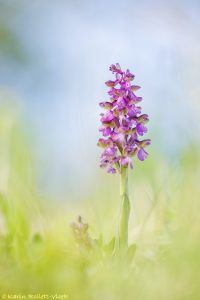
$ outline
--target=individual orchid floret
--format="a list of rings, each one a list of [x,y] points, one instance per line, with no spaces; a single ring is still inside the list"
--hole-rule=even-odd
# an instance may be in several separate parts
[[[106,111],[100,114],[101,118],[100,119],[102,125],[99,130],[103,137],[98,140],[98,146],[105,148],[101,156],[101,161],[100,166],[106,169],[108,173],[116,173],[118,170],[120,174],[122,168],[133,168],[133,164],[132,159],[135,155],[140,161],[144,161],[148,155],[148,154],[144,148],[150,144],[150,139],[143,140],[139,140],[139,136],[144,136],[147,132],[146,124],[149,120],[148,114],[141,114],[141,107],[137,105],[142,101],[142,97],[137,96],[135,93],[141,86],[131,84],[135,76],[128,70],[122,71],[120,66],[118,63],[109,67],[110,71],[115,75],[115,79],[106,81],[105,84],[109,87],[108,94],[110,97],[109,101],[100,102],[100,106]]]

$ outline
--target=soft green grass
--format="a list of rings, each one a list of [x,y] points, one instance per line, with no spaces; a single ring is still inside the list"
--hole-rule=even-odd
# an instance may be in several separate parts
[[[92,183],[91,190],[86,198],[73,204],[69,199],[65,202],[50,202],[42,199],[36,188],[32,161],[29,150],[15,122],[3,112],[0,121],[0,233],[0,294],[68,294],[70,299],[89,299],[100,300],[137,299],[196,300],[200,299],[199,271],[200,265],[200,224],[199,220],[200,208],[200,171],[199,167],[200,155],[198,147],[192,146],[182,154],[178,162],[170,163],[163,160],[151,150],[152,156],[143,164],[136,164],[129,181],[132,209],[130,225],[130,244],[136,244],[136,250],[129,258],[115,259],[112,254],[112,247],[108,245],[114,234],[117,212],[119,204],[118,187],[118,176],[110,176],[100,171],[97,180]],[[89,229],[80,237],[77,231],[75,236],[70,224],[80,213],[89,225]]]

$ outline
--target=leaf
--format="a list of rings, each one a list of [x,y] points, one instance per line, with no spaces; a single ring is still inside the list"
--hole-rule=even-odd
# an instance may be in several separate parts
[[[115,237],[113,237],[110,241],[109,243],[104,246],[104,250],[109,253],[110,253],[114,250],[115,242]]]
[[[103,244],[103,237],[101,233],[98,239],[94,239],[93,241],[96,247],[97,246],[99,248],[101,248]]]
[[[132,260],[135,254],[136,250],[136,244],[133,244],[129,246],[127,255],[130,262]]]

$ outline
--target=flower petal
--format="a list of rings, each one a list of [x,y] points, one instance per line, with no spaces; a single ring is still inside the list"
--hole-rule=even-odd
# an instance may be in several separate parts
[[[148,153],[142,148],[140,148],[137,154],[139,160],[144,161],[148,155]]]

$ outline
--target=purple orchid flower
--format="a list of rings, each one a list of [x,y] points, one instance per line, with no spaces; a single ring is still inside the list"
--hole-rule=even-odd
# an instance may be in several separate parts
[[[114,174],[118,171],[120,172],[121,168],[133,168],[132,158],[136,155],[140,161],[144,161],[149,154],[143,149],[152,142],[148,139],[141,141],[137,138],[147,133],[147,127],[144,125],[149,121],[148,114],[141,114],[141,107],[137,104],[142,101],[142,97],[136,96],[134,92],[141,88],[136,85],[130,85],[135,76],[128,70],[122,71],[120,66],[118,63],[110,66],[110,70],[115,76],[115,80],[108,80],[105,84],[109,87],[108,94],[110,97],[110,101],[105,101],[100,103],[100,106],[106,110],[106,112],[101,114],[101,120],[102,126],[99,130],[102,134],[104,138],[100,138],[97,145],[105,149],[104,150],[101,156],[101,161],[100,166],[106,168],[108,173]]]

